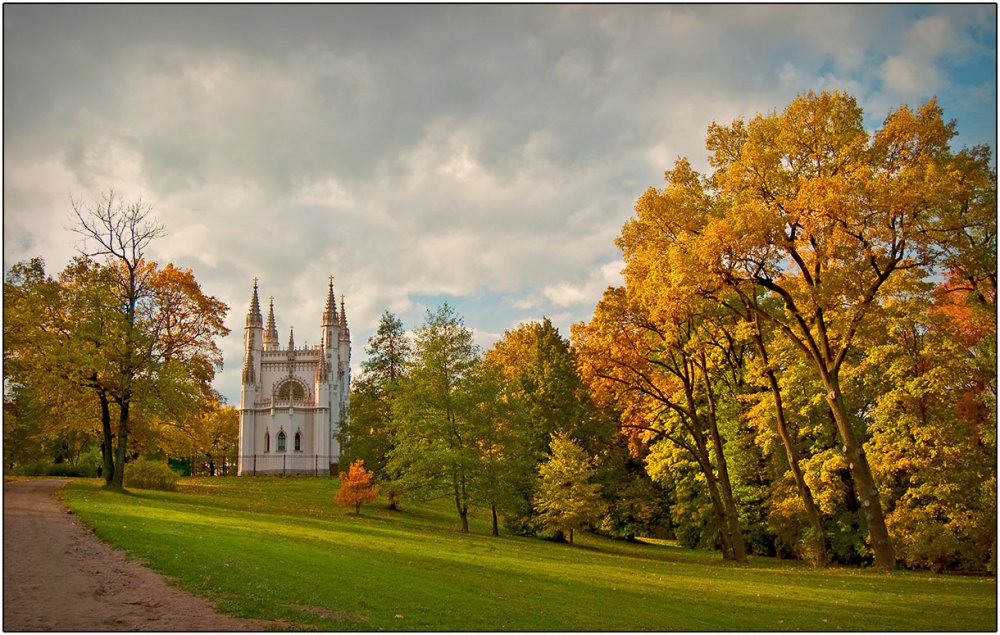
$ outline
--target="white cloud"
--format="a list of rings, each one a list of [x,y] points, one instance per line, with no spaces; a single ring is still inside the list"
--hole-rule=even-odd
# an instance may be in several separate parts
[[[546,314],[568,335],[568,324],[588,318],[606,285],[619,283],[620,256],[613,240],[647,186],[661,187],[663,173],[679,155],[706,169],[705,127],[781,107],[799,91],[846,87],[879,119],[902,98],[928,98],[931,90],[977,117],[979,128],[995,136],[995,19],[990,7],[824,6],[505,6],[307,5],[294,12],[267,6],[155,5],[15,5],[4,11],[15,28],[5,30],[4,264],[40,254],[56,269],[72,257],[75,237],[66,230],[70,192],[88,198],[111,186],[149,201],[169,233],[153,246],[153,258],[193,268],[204,289],[231,305],[227,324],[234,333],[222,343],[227,365],[216,385],[234,401],[239,395],[240,342],[253,276],[259,276],[263,298],[273,294],[283,339],[292,323],[301,341],[317,338],[328,274],[346,297],[357,366],[380,314],[389,308],[413,328],[424,319],[422,303],[447,297],[483,339]],[[970,80],[956,78],[944,63],[985,64]]]
[[[618,260],[605,264],[590,271],[585,281],[576,284],[564,282],[544,287],[541,294],[556,307],[565,308],[581,304],[593,305],[600,298],[607,286],[616,286],[623,283],[621,272],[624,268],[624,261]]]

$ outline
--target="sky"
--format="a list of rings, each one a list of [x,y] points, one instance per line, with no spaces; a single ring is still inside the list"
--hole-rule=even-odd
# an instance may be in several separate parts
[[[520,323],[549,317],[567,338],[571,323],[589,320],[605,287],[621,283],[622,258],[614,240],[645,189],[664,186],[663,174],[680,156],[707,170],[706,127],[777,110],[805,91],[847,91],[859,101],[871,131],[903,103],[916,108],[934,96],[960,132],[952,147],[986,144],[997,150],[997,5],[293,5],[3,5],[3,269],[40,255],[53,275],[65,267],[81,246],[72,226],[71,197],[90,202],[112,187],[125,200],[143,199],[167,232],[148,248],[152,260],[192,269],[204,292],[227,302],[229,335],[221,343],[225,364],[214,385],[230,403],[239,404],[243,328],[255,276],[263,305],[272,295],[281,342],[294,325],[296,344],[318,344],[329,275],[344,298],[352,339],[355,377],[382,312],[391,310],[412,331],[443,301],[453,305],[484,349]]]

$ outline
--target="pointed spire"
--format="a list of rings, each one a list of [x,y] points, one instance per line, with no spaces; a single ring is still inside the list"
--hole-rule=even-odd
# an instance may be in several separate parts
[[[337,319],[336,303],[333,288],[333,277],[332,274],[329,278],[329,282],[328,295],[325,309],[323,315],[323,327],[337,324]]]
[[[288,348],[289,351],[294,350],[295,346],[294,345],[294,335],[293,331],[294,327],[292,326],[290,329]]]
[[[274,318],[273,299],[272,295],[269,299],[269,311],[263,339],[263,343],[266,350],[276,349],[278,346],[278,335]]]
[[[251,303],[247,316],[246,323],[247,327],[254,326],[262,326],[263,321],[261,316],[258,295],[257,278],[253,277],[253,289]]]
[[[339,324],[341,331],[341,338],[345,339],[349,337],[349,330],[347,325],[346,312],[344,305],[344,294],[341,294],[341,306],[339,320]]]

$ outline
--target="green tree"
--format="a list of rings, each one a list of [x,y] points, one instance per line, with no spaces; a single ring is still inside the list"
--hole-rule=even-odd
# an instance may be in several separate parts
[[[413,360],[407,377],[400,381],[397,394],[392,403],[392,419],[394,446],[389,455],[388,468],[396,483],[407,491],[423,497],[446,496],[453,497],[463,532],[468,532],[468,511],[473,500],[472,481],[480,466],[480,453],[476,425],[471,416],[477,404],[468,389],[467,380],[479,362],[479,351],[472,338],[472,333],[449,305],[444,304],[432,313],[429,309],[424,325],[416,334]]]
[[[93,431],[93,421],[98,420],[106,438],[111,432],[112,401],[108,387],[113,367],[102,349],[117,327],[112,306],[114,301],[111,271],[86,258],[78,257],[55,279],[46,274],[42,260],[38,258],[11,266],[4,284],[4,345],[5,409],[16,417],[9,423],[11,432],[26,425],[34,431],[22,440],[36,446],[69,430]],[[111,446],[102,440],[103,475],[110,482],[112,475]],[[99,417],[82,414],[99,412]]]
[[[538,467],[538,483],[534,501],[539,523],[548,530],[568,533],[569,543],[573,544],[573,530],[595,523],[607,511],[607,505],[601,497],[601,486],[591,481],[596,473],[593,462],[577,443],[564,434],[555,433],[550,444],[550,457]]]
[[[471,472],[470,486],[475,500],[491,510],[491,531],[494,536],[499,535],[498,515],[502,511],[506,517],[523,513],[523,504],[526,488],[525,479],[531,477],[536,464],[530,418],[522,401],[508,392],[497,368],[480,361],[469,374],[464,387],[469,399],[469,434],[473,437],[478,450],[479,466]]]
[[[379,480],[388,483],[388,506],[395,510],[397,503],[397,493],[391,484],[386,468],[393,445],[392,403],[398,382],[405,377],[412,357],[412,346],[400,320],[388,310],[381,316],[377,332],[369,339],[366,349],[367,359],[362,363],[360,376],[352,382],[351,411],[350,421],[342,432],[345,461],[350,462],[356,459],[363,459]]]

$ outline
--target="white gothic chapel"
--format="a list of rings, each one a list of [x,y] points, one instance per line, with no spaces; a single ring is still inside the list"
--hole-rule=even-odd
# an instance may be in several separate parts
[[[296,348],[291,328],[287,347],[280,348],[271,298],[266,328],[261,317],[256,278],[245,328],[241,399],[239,413],[239,446],[238,475],[309,474],[337,473],[340,451],[338,436],[347,417],[350,380],[350,334],[346,319],[343,295],[338,315],[331,276],[325,309],[323,313],[321,344]]]

